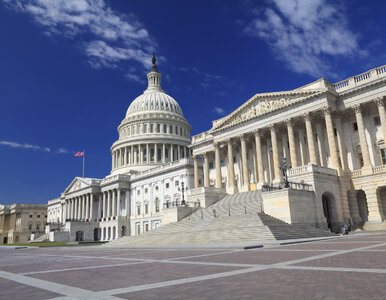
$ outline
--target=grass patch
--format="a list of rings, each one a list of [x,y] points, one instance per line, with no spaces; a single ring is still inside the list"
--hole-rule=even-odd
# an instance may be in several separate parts
[[[5,244],[1,244],[1,246],[10,246],[14,247],[25,246],[44,247],[49,247],[68,246],[76,246],[95,245],[100,245],[104,243],[102,242],[83,242],[79,243],[69,242],[35,242],[33,243],[25,243]]]

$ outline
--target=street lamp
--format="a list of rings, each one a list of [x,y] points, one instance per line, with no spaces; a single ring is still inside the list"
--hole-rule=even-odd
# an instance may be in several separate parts
[[[285,186],[283,187],[288,188],[289,188],[289,183],[288,179],[287,170],[291,168],[291,165],[287,163],[287,160],[285,156],[283,159],[282,165],[280,166],[279,166],[282,172],[284,180]]]
[[[184,191],[188,190],[188,187],[185,187],[185,185],[183,181],[181,181],[181,187],[178,187],[178,191],[181,191],[182,195],[182,200],[181,204],[182,206],[186,206],[186,203],[184,197]]]

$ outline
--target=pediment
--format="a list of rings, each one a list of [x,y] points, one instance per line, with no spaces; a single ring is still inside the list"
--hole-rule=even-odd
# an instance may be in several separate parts
[[[64,193],[71,193],[91,186],[91,181],[86,178],[82,178],[76,177],[66,189]]]
[[[216,130],[231,126],[244,121],[258,117],[263,115],[289,106],[299,102],[303,101],[311,96],[314,96],[323,92],[320,90],[315,90],[311,91],[297,91],[281,92],[271,93],[257,94],[229,115],[221,119],[214,121],[213,124],[212,130]]]

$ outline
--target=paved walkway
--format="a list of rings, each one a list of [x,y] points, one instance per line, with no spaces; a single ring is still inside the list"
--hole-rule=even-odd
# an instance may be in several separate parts
[[[354,299],[386,299],[386,232],[376,232],[298,244],[284,245],[277,245],[249,250],[225,248],[181,249],[164,248],[156,249],[144,249],[114,248],[95,246],[15,249],[0,247],[0,299],[179,299]]]

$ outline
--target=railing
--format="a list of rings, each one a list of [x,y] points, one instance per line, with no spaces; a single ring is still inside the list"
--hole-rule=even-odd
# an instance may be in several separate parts
[[[181,207],[185,206],[190,207],[200,207],[200,202],[198,201],[194,202],[190,201],[185,201],[185,205],[182,205],[182,201],[175,201],[171,202],[167,202],[163,204],[163,207],[164,209],[176,207]]]
[[[366,82],[376,80],[377,78],[382,77],[386,75],[386,65],[379,67],[358,75],[357,76],[353,76],[349,78],[334,84],[333,83],[333,87],[337,90],[346,90],[346,89],[354,87],[361,84],[362,82]]]
[[[293,168],[288,170],[288,176],[299,175],[310,172],[315,172],[324,174],[337,176],[338,174],[336,170],[334,169],[329,168],[320,166],[318,165],[309,164],[307,165],[301,166]]]
[[[288,188],[292,190],[297,190],[312,191],[313,189],[312,185],[301,182],[288,182],[289,187]],[[281,190],[285,188],[286,188],[284,183],[280,185],[272,186],[266,185],[262,186],[262,190],[263,192],[270,191],[274,191]]]
[[[376,166],[372,167],[373,173],[374,174],[382,173],[386,172],[386,165],[378,165],[380,166]]]

